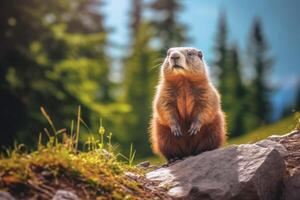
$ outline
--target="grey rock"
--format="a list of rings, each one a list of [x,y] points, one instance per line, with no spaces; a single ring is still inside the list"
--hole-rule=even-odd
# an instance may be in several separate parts
[[[273,148],[278,151],[283,158],[285,158],[288,154],[288,153],[285,147],[279,143],[272,140],[266,139],[264,140],[262,140],[255,143],[257,145],[261,147],[268,148]]]
[[[80,200],[78,196],[74,193],[70,191],[62,190],[58,190],[54,196],[52,200]]]
[[[297,173],[287,179],[284,184],[283,200],[299,200],[300,198],[300,172]]]
[[[139,180],[138,179],[140,176],[134,173],[130,172],[126,172],[124,173],[125,175],[126,176],[131,179],[135,180]]]
[[[234,145],[223,149],[219,149],[212,151],[205,152],[199,155],[187,158],[183,161],[167,167],[155,170],[146,174],[146,176],[149,180],[158,182],[159,186],[167,189],[170,196],[175,199],[228,200],[276,200],[280,194],[281,190],[280,185],[282,181],[285,170],[285,164],[283,159],[279,152],[273,147],[264,147],[254,144],[247,144],[243,145]]]
[[[142,168],[146,168],[150,166],[150,162],[149,161],[145,161],[143,162],[142,162],[136,165],[137,167]]]
[[[15,200],[15,198],[9,193],[4,191],[0,191],[0,200]]]

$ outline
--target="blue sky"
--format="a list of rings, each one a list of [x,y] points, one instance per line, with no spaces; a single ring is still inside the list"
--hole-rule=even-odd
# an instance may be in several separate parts
[[[279,93],[274,95],[277,104],[285,104],[291,102],[295,95],[294,89],[299,82],[300,76],[300,1],[296,0],[223,0],[181,0],[184,9],[179,15],[179,20],[188,26],[188,34],[192,41],[185,45],[196,47],[203,50],[206,60],[210,61],[213,56],[213,48],[216,31],[218,16],[223,9],[226,13],[229,31],[229,40],[232,42],[237,42],[240,47],[241,53],[245,54],[249,30],[253,21],[256,16],[260,17],[263,25],[263,29],[270,46],[270,53],[275,60],[274,66],[270,72],[269,80],[272,85],[279,88]],[[110,40],[117,44],[126,45],[128,37],[128,32],[127,28],[129,19],[130,4],[131,0],[109,0],[103,11],[107,14],[106,24],[114,30],[110,36]],[[113,53],[117,58],[122,55],[122,51],[114,50]],[[284,92],[285,99],[281,98]]]

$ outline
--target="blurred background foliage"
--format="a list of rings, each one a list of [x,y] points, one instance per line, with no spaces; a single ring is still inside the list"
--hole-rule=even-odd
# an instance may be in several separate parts
[[[58,128],[70,128],[71,120],[76,118],[77,105],[82,105],[82,118],[90,129],[82,128],[85,136],[96,133],[99,126],[99,118],[101,117],[106,130],[113,133],[113,142],[118,143],[121,151],[127,150],[132,142],[139,157],[151,156],[151,151],[148,139],[148,126],[151,115],[151,103],[157,82],[160,65],[163,61],[167,48],[174,46],[182,46],[192,43],[192,39],[188,37],[187,32],[189,28],[178,16],[184,8],[184,2],[177,0],[130,0],[129,22],[126,26],[129,32],[128,44],[122,49],[123,55],[118,69],[119,77],[117,81],[111,79],[116,70],[113,66],[115,57],[107,50],[119,45],[107,40],[113,30],[105,24],[106,17],[102,9],[107,1],[101,0],[25,0],[21,2],[17,0],[0,1],[0,121],[1,125],[0,134],[0,146],[11,146],[14,141],[25,143],[32,147],[36,144],[38,133],[49,125],[40,112],[41,105],[45,108]],[[264,27],[259,17],[255,18],[249,30],[249,36],[246,49],[242,49],[237,42],[231,42],[227,39],[229,34],[225,10],[219,12],[219,18],[214,37],[214,58],[207,61],[210,66],[216,84],[222,96],[222,106],[227,115],[229,138],[236,138],[252,132],[258,128],[272,123],[272,106],[270,100],[273,88],[268,87],[267,78],[276,59],[271,55],[268,39],[264,33]],[[291,110],[299,110],[300,104],[300,89],[294,104],[286,107],[282,117],[291,115]],[[290,125],[290,120],[285,120],[286,124]]]

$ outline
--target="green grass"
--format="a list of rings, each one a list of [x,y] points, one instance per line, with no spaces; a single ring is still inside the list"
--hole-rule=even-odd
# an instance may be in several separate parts
[[[243,136],[237,138],[231,139],[228,142],[229,145],[233,144],[237,144],[252,143],[266,138],[271,135],[280,135],[285,134],[294,129],[297,122],[297,119],[299,119],[299,114],[295,114],[295,116],[290,116],[283,119],[273,124],[267,125],[257,129],[252,132],[248,133]]]
[[[24,145],[15,145],[15,148],[0,156],[0,191],[8,191],[14,196],[19,199],[28,199],[32,198],[41,199],[51,199],[58,189],[65,189],[74,191],[81,199],[163,199],[163,191],[154,192],[145,185],[153,184],[146,181],[143,177],[145,172],[133,166],[134,160],[136,152],[131,144],[128,157],[117,152],[115,148],[111,143],[112,133],[107,133],[101,121],[98,133],[86,138],[84,145],[87,151],[79,151],[80,125],[87,126],[81,118],[81,110],[79,106],[78,111],[77,119],[72,121],[70,129],[57,129],[53,123],[50,117],[45,110],[41,108],[43,114],[50,126],[50,130],[45,128],[43,133],[41,133],[37,139],[37,149],[32,152],[24,152]],[[276,123],[258,129],[240,138],[229,140],[229,144],[237,144],[254,142],[275,134],[284,134],[295,128],[295,120],[300,116],[290,116]],[[128,177],[125,172],[131,172],[137,175],[136,178]],[[157,163],[161,163],[163,159],[153,158]]]
[[[51,199],[57,189],[70,189],[77,193],[81,199],[159,199],[159,195],[151,191],[143,185],[142,177],[144,172],[132,165],[135,153],[131,145],[129,157],[114,152],[114,147],[110,144],[112,133],[107,134],[101,123],[97,137],[89,137],[85,144],[87,147],[88,151],[82,152],[78,150],[78,140],[80,132],[80,124],[84,123],[80,116],[81,110],[79,106],[76,123],[72,122],[70,130],[65,129],[61,130],[56,129],[51,119],[45,110],[41,109],[43,114],[48,121],[52,131],[45,129],[46,141],[43,134],[39,135],[37,148],[34,152],[27,153],[22,150],[25,145],[16,145],[13,150],[7,150],[6,154],[0,156],[0,191],[7,191],[19,199],[28,199],[32,198],[43,199]],[[126,172],[132,172],[137,175],[136,179],[126,176]]]

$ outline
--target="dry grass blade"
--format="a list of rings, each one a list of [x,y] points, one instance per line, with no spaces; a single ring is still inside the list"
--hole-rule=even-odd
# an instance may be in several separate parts
[[[80,126],[81,112],[81,106],[78,106],[77,119],[76,132],[75,147],[76,152],[78,148],[79,136]]]
[[[50,125],[54,133],[55,135],[56,133],[57,132],[53,122],[50,117],[49,115],[43,107],[40,107],[40,109],[43,115],[46,119]]]

